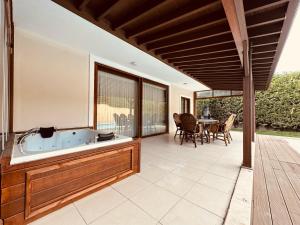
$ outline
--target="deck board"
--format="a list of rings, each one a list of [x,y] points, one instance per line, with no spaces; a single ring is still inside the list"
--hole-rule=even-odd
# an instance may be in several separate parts
[[[254,171],[253,201],[252,210],[252,225],[300,225],[300,155],[290,147],[286,141],[268,136],[257,135],[256,142],[256,147]]]

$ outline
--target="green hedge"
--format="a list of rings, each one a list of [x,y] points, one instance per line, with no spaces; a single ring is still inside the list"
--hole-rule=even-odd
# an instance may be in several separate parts
[[[256,125],[269,127],[274,129],[287,130],[293,130],[300,131],[300,72],[294,72],[294,73],[275,75],[272,80],[270,87],[267,91],[256,91]],[[242,114],[243,114],[242,97],[228,97],[226,98],[221,98],[197,100],[196,105],[197,115],[201,115],[203,106],[209,105],[211,114],[214,118],[224,121],[229,113],[236,113],[237,115],[236,126],[243,121]]]

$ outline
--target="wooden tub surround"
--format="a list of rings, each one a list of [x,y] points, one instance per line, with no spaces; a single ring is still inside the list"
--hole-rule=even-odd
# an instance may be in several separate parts
[[[13,165],[9,165],[14,139],[13,134],[6,146],[6,150],[2,152],[1,159],[1,222],[6,225],[19,225],[26,224],[89,194],[140,171],[140,139],[135,139],[129,142],[73,153],[30,162]]]

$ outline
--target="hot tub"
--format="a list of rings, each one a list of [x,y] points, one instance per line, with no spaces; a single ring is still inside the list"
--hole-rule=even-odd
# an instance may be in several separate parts
[[[111,140],[99,142],[96,141],[96,137],[98,133],[96,130],[88,129],[77,129],[73,130],[60,131],[54,132],[53,136],[49,138],[42,138],[39,133],[34,133],[29,135],[24,138],[22,142],[18,144],[17,141],[20,135],[16,135],[11,159],[11,165],[35,160],[44,159],[50,157],[66,154],[102,147],[106,146],[111,145],[132,141],[132,138],[120,135],[116,136]]]

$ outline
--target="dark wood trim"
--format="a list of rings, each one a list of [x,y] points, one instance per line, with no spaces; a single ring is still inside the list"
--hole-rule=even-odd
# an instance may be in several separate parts
[[[180,113],[191,113],[191,99],[190,97],[180,96]],[[187,106],[188,111],[187,112],[183,112],[182,108],[183,110],[182,105],[183,101],[185,102],[186,100]]]
[[[138,100],[137,117],[137,126],[136,130],[137,136],[135,137],[149,137],[147,136],[143,136],[142,133],[143,125],[142,116],[142,112],[143,90],[143,83],[147,83],[161,87],[166,89],[166,99],[167,103],[166,108],[166,113],[165,117],[166,123],[167,129],[166,127],[166,132],[159,134],[164,134],[169,132],[169,86],[149,79],[141,77],[137,75],[127,72],[96,62],[95,61],[94,76],[94,112],[93,119],[94,129],[96,129],[97,121],[97,100],[98,84],[97,86],[98,80],[98,71],[104,71],[123,77],[137,81],[138,89],[138,95],[137,102]]]
[[[4,18],[5,16],[4,23],[5,28],[7,31],[7,41],[5,44],[7,49],[8,65],[8,118],[8,130],[10,133],[13,132],[13,109],[14,79],[14,32],[13,11],[13,7],[12,0],[5,0],[4,3]]]
[[[98,92],[97,94],[98,90],[98,76],[99,64],[95,63],[94,66],[94,100],[93,117],[93,128],[96,129],[97,129],[97,98]]]

